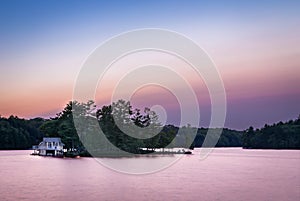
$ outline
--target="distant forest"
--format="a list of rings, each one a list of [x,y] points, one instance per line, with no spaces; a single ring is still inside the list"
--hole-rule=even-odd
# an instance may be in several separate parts
[[[252,126],[244,132],[242,139],[243,141],[243,148],[266,149],[300,149],[300,114],[298,119],[289,121],[284,123],[282,122],[272,124],[274,125],[269,125],[265,124],[264,128],[258,129],[254,129]]]
[[[90,101],[86,103],[70,102],[66,105],[62,112],[58,113],[54,118],[46,119],[41,118],[27,119],[22,119],[15,116],[11,116],[7,118],[0,116],[0,150],[28,149],[35,145],[39,144],[43,137],[61,137],[66,149],[75,148],[84,152],[86,151],[80,140],[74,125],[73,114],[74,107],[79,108],[82,117],[96,119],[106,137],[112,144],[125,151],[132,153],[140,153],[142,148],[146,148],[150,150],[157,148],[163,148],[171,144],[171,147],[182,147],[186,148],[197,147],[202,147],[205,137],[212,138],[214,136],[207,136],[208,128],[194,128],[189,125],[183,126],[182,128],[172,125],[161,126],[158,121],[158,117],[154,112],[147,108],[142,111],[139,109],[133,109],[129,101],[119,100],[116,103],[97,109],[94,102]],[[251,127],[243,131],[238,131],[230,129],[224,128],[218,141],[215,147],[238,147],[249,148],[272,149],[300,149],[300,116],[295,120],[291,120],[287,122],[281,122],[271,125],[266,125],[260,129],[255,129]],[[148,139],[137,139],[124,134],[117,126],[113,115],[125,120],[125,124],[132,123],[139,127],[148,127],[156,130],[159,126],[161,131],[153,137]],[[188,131],[196,129],[196,136],[191,138]],[[176,136],[177,141],[173,141]],[[211,131],[219,130],[216,128]],[[180,130],[184,132],[177,132]]]

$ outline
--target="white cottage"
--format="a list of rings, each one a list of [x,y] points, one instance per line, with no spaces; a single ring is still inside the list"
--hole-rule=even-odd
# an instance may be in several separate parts
[[[54,156],[63,156],[63,148],[64,144],[61,142],[61,138],[47,137],[45,137],[41,143],[36,147],[35,148],[35,153],[36,151],[38,155],[45,156],[49,155]]]

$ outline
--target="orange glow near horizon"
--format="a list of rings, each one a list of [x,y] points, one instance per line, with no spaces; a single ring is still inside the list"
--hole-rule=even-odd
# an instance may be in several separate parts
[[[14,93],[6,94],[6,96],[0,99],[0,111],[1,116],[7,117],[11,115],[18,116],[23,118],[46,117],[53,117],[56,113],[61,111],[64,106],[72,99],[72,87],[60,87],[58,91],[58,88],[47,89],[47,91],[43,89],[37,89],[33,91],[14,91]]]
[[[246,98],[265,97],[299,93],[299,91],[296,87],[299,80],[300,68],[294,68],[297,64],[296,59],[288,60],[288,56],[285,61],[265,59],[254,60],[254,63],[247,63],[240,58],[239,60],[225,61],[216,56],[215,61],[222,77],[228,100],[233,101]],[[10,88],[1,87],[0,92],[3,94],[0,100],[0,114],[3,116],[15,115],[26,118],[30,118],[38,116],[46,117],[53,116],[62,109],[72,99],[73,85],[70,81],[65,81],[65,86],[55,82],[50,85],[44,84],[39,84],[28,82],[21,86],[20,83],[12,83]],[[185,64],[175,59],[165,55],[158,58],[153,52],[152,55],[139,55],[141,60],[135,60],[129,57],[125,62],[126,65],[132,66],[155,59],[159,62],[165,63],[174,68],[184,77],[189,79],[189,82],[195,91],[200,103],[209,106],[210,101],[207,89],[201,77],[196,75],[186,66],[182,68]],[[107,77],[105,77],[101,80],[97,89],[95,99],[99,106],[111,103],[111,94],[116,83],[130,68],[120,67],[125,63],[121,62],[108,71]],[[145,107],[149,106],[148,98],[155,94],[159,93],[160,90],[153,88],[147,93],[139,93],[139,96],[134,95],[134,101],[138,106],[142,106],[143,101]],[[183,90],[181,86],[173,86],[179,90]],[[269,65],[269,68],[264,67]]]

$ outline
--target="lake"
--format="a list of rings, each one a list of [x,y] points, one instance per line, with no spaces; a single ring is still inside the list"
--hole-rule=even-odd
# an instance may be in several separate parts
[[[31,151],[0,151],[0,201],[33,200],[53,201],[100,200],[196,200],[218,200],[223,201],[240,200],[247,201],[254,200],[291,201],[300,200],[300,150],[244,150],[240,148],[216,148],[207,158],[200,160],[199,153],[200,149],[195,149],[193,155],[182,155],[178,161],[169,167],[155,173],[138,175],[126,174],[115,171],[103,166],[93,158],[81,158],[77,159],[30,156]],[[142,165],[148,162],[153,163],[158,162],[172,156],[160,156],[156,157],[142,157],[109,159],[125,166],[134,160]]]

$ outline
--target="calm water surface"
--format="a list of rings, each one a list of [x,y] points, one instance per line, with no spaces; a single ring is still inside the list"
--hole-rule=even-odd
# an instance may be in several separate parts
[[[246,201],[253,200],[274,201],[295,201],[300,200],[300,150],[243,150],[239,148],[215,149],[205,160],[199,160],[198,150],[194,150],[194,155],[185,155],[176,163],[170,167],[156,173],[145,175],[130,175],[116,172],[102,166],[92,158],[66,159],[48,157],[30,156],[31,151],[0,151],[0,201],[35,200],[47,201],[106,200],[211,200],[229,201],[233,200]],[[162,157],[140,157],[138,158],[122,158],[113,160],[120,160],[125,165],[132,160],[138,160],[142,161],[149,160],[161,160]]]

